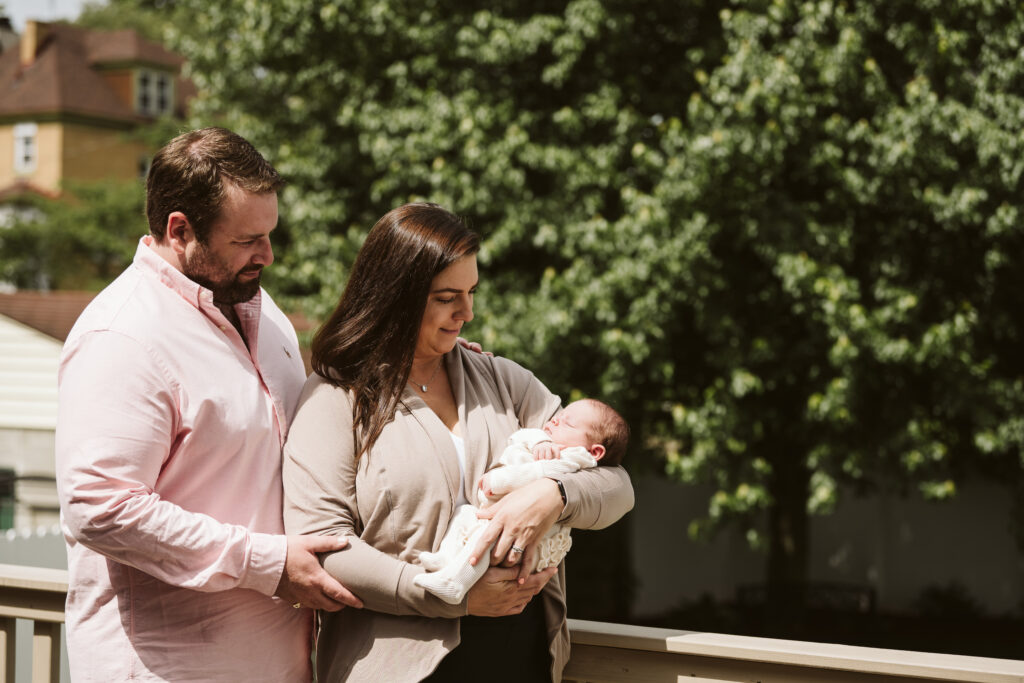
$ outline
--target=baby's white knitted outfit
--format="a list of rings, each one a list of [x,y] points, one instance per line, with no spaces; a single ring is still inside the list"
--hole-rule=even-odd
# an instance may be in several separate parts
[[[414,584],[423,588],[450,604],[459,604],[468,591],[489,567],[485,555],[473,566],[469,564],[470,554],[489,523],[477,518],[476,513],[509,492],[537,479],[552,477],[596,466],[597,460],[583,447],[569,447],[562,450],[557,460],[533,460],[532,449],[539,443],[552,440],[540,429],[521,429],[511,435],[497,466],[484,474],[478,494],[481,503],[480,508],[470,505],[460,506],[453,517],[437,551],[419,553],[420,564],[429,571],[414,577]],[[538,571],[561,562],[571,546],[569,528],[556,523],[538,543]]]

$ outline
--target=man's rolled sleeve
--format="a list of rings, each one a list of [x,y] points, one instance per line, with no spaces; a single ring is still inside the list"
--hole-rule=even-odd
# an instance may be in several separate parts
[[[254,533],[251,536],[253,546],[247,570],[238,587],[257,591],[269,597],[275,594],[283,574],[287,555],[287,537],[283,535],[277,535]]]

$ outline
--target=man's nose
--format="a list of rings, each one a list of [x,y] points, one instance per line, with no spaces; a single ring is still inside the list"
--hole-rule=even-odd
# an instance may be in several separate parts
[[[271,265],[274,261],[273,249],[269,237],[260,240],[259,249],[254,256],[253,261],[254,263],[265,267]]]

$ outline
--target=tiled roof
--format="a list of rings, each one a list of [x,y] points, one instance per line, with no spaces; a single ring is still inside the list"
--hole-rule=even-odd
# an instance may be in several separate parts
[[[34,195],[49,199],[54,199],[60,196],[58,192],[39,187],[24,179],[20,179],[0,190],[0,203],[16,197],[22,197],[28,195]]]
[[[0,293],[0,315],[4,315],[53,338],[63,342],[77,319],[86,306],[95,296],[95,292],[66,291],[46,292],[24,290],[11,293]]]
[[[21,65],[20,48],[16,47],[0,53],[0,116],[68,113],[134,123],[141,120],[128,104],[122,101],[94,67],[109,63],[141,63],[163,65],[176,72],[183,62],[182,58],[153,43],[140,38],[132,31],[96,32],[62,24],[52,24],[40,43],[34,61],[26,66]]]
[[[112,32],[94,31],[83,32],[89,62],[94,65],[128,62],[161,65],[176,71],[185,62],[182,57],[165,49],[162,45],[144,39],[132,30],[121,30]]]

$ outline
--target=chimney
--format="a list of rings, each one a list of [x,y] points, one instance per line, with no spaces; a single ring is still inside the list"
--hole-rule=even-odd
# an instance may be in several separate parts
[[[22,67],[27,67],[33,63],[40,47],[43,41],[50,31],[50,24],[33,20],[28,20],[21,38],[20,46],[21,62]]]

